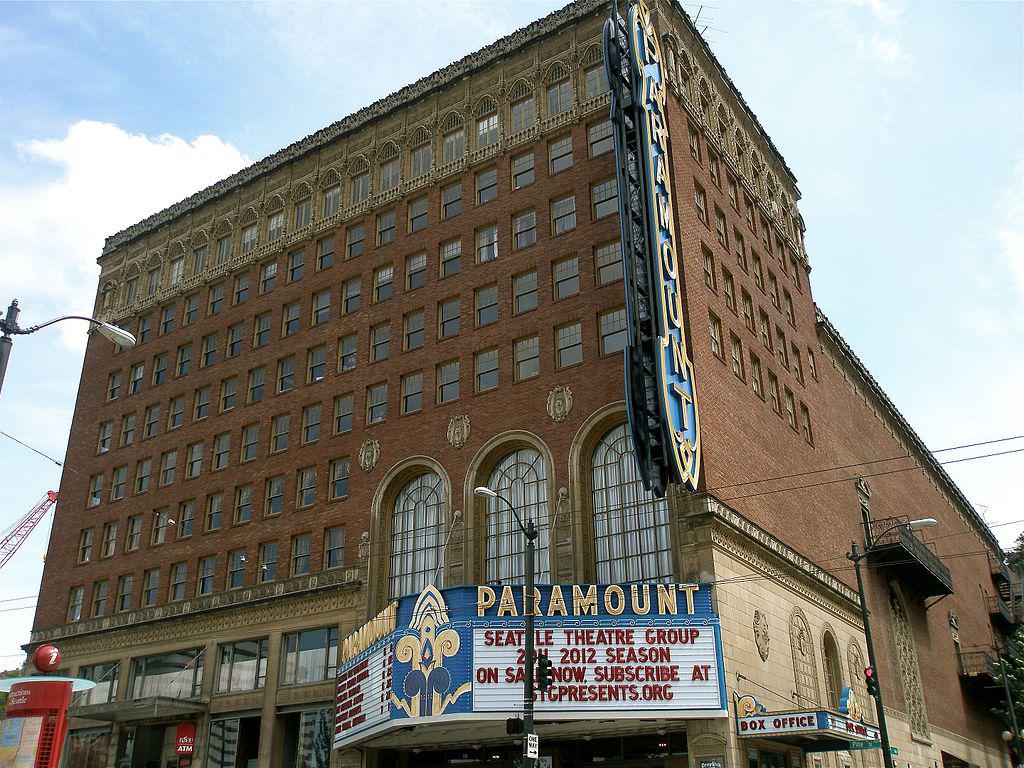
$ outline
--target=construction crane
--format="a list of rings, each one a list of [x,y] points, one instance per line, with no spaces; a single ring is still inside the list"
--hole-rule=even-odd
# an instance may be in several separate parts
[[[58,492],[51,490],[27,513],[20,518],[11,528],[6,531],[0,544],[0,570],[9,561],[58,499]]]

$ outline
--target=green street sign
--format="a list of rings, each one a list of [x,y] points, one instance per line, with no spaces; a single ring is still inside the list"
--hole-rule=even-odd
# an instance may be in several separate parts
[[[848,748],[850,750],[858,750],[877,749],[881,747],[881,743],[880,740],[860,740],[858,741],[850,741]]]

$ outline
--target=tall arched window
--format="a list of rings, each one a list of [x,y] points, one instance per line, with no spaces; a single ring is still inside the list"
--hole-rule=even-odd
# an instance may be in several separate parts
[[[511,503],[524,523],[532,518],[539,531],[536,548],[535,576],[538,581],[545,582],[550,578],[548,550],[549,535],[546,463],[541,453],[532,448],[521,448],[504,456],[490,474],[488,485]],[[486,580],[490,582],[509,583],[523,580],[525,575],[524,538],[508,506],[499,499],[488,498],[487,502],[486,523]]]
[[[443,587],[444,571],[442,561],[445,532],[445,493],[441,478],[435,472],[426,472],[408,481],[398,493],[393,509],[391,532],[390,597],[394,598],[419,592],[428,584],[432,583],[439,587]]]
[[[593,454],[591,465],[596,578],[599,583],[613,583],[670,579],[672,575],[672,565],[668,507],[665,499],[658,499],[644,489],[638,474],[632,444],[627,425],[623,423],[609,431],[600,441]]]
[[[895,592],[890,589],[890,603],[892,614],[892,632],[907,711],[910,716],[911,735],[923,739],[930,739],[930,731],[913,633],[902,602]]]
[[[798,703],[802,706],[817,706],[820,700],[813,640],[807,620],[800,608],[795,608],[791,615],[789,625],[794,673]]]
[[[823,661],[827,701],[826,705],[834,709],[838,709],[842,687],[842,674],[838,648],[832,632],[826,630],[822,638]]]

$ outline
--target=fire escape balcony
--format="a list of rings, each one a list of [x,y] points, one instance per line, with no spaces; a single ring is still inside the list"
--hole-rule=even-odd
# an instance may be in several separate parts
[[[870,562],[899,574],[909,586],[916,590],[922,597],[947,596],[954,592],[950,571],[928,545],[918,537],[909,525],[909,517],[894,517],[868,521],[867,526],[867,551]]]
[[[989,614],[993,624],[1004,631],[1009,632],[1013,630],[1020,622],[1019,616],[1012,610],[1009,604],[998,595],[987,595],[986,600]]]
[[[1010,600],[1013,581],[1012,573],[1007,565],[1003,562],[989,554],[988,559],[993,583],[1001,597],[1005,600]]]
[[[985,649],[962,650],[958,654],[960,678],[965,682],[975,682],[985,685],[991,684],[996,680],[997,662],[993,651]]]

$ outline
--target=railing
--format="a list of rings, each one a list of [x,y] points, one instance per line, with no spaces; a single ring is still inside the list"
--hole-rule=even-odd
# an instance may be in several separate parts
[[[1009,605],[1000,597],[996,595],[986,595],[989,616],[998,617],[1003,619],[1006,625],[1011,626],[1016,624],[1017,620]]]
[[[951,575],[949,570],[927,544],[917,537],[909,525],[909,519],[903,516],[868,521],[868,550],[882,550],[901,549],[918,564],[933,578],[947,589],[947,594],[953,591]],[[906,558],[889,560],[891,565],[907,565]]]
[[[958,653],[959,659],[959,672],[962,677],[973,678],[985,676],[995,678],[997,663],[992,652],[987,650],[969,650]]]
[[[990,571],[994,581],[1002,581],[1008,584],[1012,581],[1011,572],[1007,565],[999,560],[990,553],[988,556]]]

